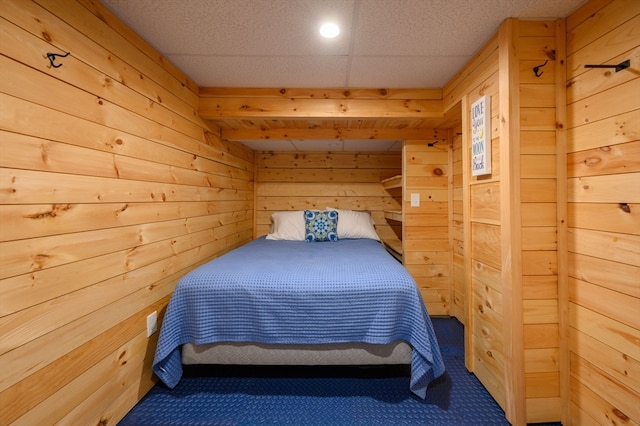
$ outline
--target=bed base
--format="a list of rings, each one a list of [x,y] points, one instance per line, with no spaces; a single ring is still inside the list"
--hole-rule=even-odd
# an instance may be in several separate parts
[[[376,365],[392,365],[411,364],[412,356],[412,347],[404,341],[398,341],[385,345],[358,343],[320,344],[300,345],[279,345],[252,343],[221,343],[201,345],[185,344],[182,349],[182,363],[186,365],[209,364],[234,365]]]

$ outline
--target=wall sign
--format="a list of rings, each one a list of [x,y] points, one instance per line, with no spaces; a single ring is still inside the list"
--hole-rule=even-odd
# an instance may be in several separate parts
[[[491,173],[491,117],[490,96],[483,96],[471,105],[471,124],[472,158],[471,164],[472,166],[472,176],[477,176]]]

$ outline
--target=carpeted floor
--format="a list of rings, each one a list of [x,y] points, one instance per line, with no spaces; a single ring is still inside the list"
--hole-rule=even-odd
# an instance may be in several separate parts
[[[136,425],[366,425],[456,425],[508,425],[503,412],[473,374],[468,373],[464,366],[463,327],[456,319],[434,318],[433,322],[447,370],[443,376],[429,386],[426,401],[415,397],[409,390],[409,373],[407,367],[375,368],[281,368],[222,368],[187,372],[173,391],[158,383],[120,423],[121,426]]]

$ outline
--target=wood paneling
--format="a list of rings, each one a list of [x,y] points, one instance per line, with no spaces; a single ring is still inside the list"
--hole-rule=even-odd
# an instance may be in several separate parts
[[[402,166],[401,154],[397,152],[363,154],[344,152],[303,153],[289,152],[256,152],[256,236],[264,235],[269,232],[271,224],[271,215],[278,211],[313,209],[323,210],[327,207],[370,211],[376,224],[376,230],[381,237],[395,235],[394,231],[386,222],[383,210],[400,210],[399,201],[386,191],[380,182],[384,179],[400,174]]]
[[[505,371],[503,322],[502,311],[503,304],[501,279],[500,178],[502,166],[500,162],[500,141],[498,133],[500,107],[498,76],[500,53],[499,39],[497,34],[484,47],[442,90],[446,109],[462,104],[462,124],[459,137],[454,138],[453,155],[453,177],[452,204],[453,208],[452,247],[454,254],[454,305],[459,311],[458,300],[464,301],[465,311],[465,339],[466,365],[480,380],[500,405],[505,409],[508,397],[505,386]],[[472,177],[470,170],[470,105],[483,94],[491,97],[492,172],[489,176]]]
[[[253,152],[241,146],[219,140],[197,113],[198,95],[196,86],[99,4],[83,0],[62,2],[43,0],[32,2],[8,0],[2,2],[0,74],[0,257],[0,364],[0,423],[39,424],[60,422],[66,424],[116,423],[156,382],[151,366],[157,335],[146,337],[146,316],[156,310],[161,318],[177,280],[187,271],[253,238]],[[44,52],[72,52],[58,68],[49,67]]]
[[[445,109],[459,101],[463,103],[460,189],[456,188],[456,170],[454,165],[454,224],[456,219],[456,203],[459,196],[461,228],[454,232],[454,282],[460,277],[471,289],[466,291],[472,298],[468,308],[467,322],[475,332],[467,335],[467,366],[474,371],[505,410],[508,419],[515,423],[560,420],[562,403],[561,389],[569,389],[561,384],[559,362],[562,358],[559,323],[558,276],[560,267],[558,251],[563,239],[558,236],[558,219],[561,209],[558,176],[559,165],[558,132],[563,129],[562,116],[564,109],[564,79],[558,77],[565,67],[563,25],[549,21],[523,21],[512,19],[502,24],[499,32],[443,90]],[[493,171],[490,175],[473,177],[467,172],[469,152],[469,105],[481,95],[491,95]],[[482,343],[489,334],[501,342],[487,353]],[[535,76],[532,69],[545,60],[550,60],[541,78]],[[495,300],[500,300],[500,316],[489,316]]]
[[[465,258],[464,244],[465,236],[464,230],[463,185],[463,163],[462,128],[455,128],[453,131],[451,160],[452,164],[451,205],[451,212],[452,218],[451,223],[452,259],[451,257],[452,273],[452,292],[451,315],[459,319],[463,324],[467,324],[467,314],[468,308],[467,304],[471,302],[467,300],[467,278],[465,272]]]
[[[521,124],[520,139],[520,161],[521,255],[522,265],[521,269],[525,383],[527,422],[567,420],[569,415],[563,402],[568,398],[568,382],[563,367],[566,360],[566,346],[558,333],[562,333],[564,326],[561,322],[562,303],[560,299],[564,281],[560,276],[566,265],[563,254],[566,249],[564,235],[558,226],[564,213],[563,187],[565,176],[564,165],[559,162],[564,159],[564,134],[565,100],[564,92],[565,48],[565,27],[563,21],[545,23],[546,31],[538,26],[525,34],[522,30],[526,25],[521,23],[520,41],[521,47],[530,52],[529,57],[537,52],[550,60],[553,67],[546,71],[553,74],[544,79],[520,81],[521,100],[520,105]],[[525,58],[520,57],[522,70]]]
[[[499,102],[501,119],[498,131],[501,146],[499,152],[501,168],[499,177],[500,183],[501,240],[500,244],[502,292],[504,301],[503,325],[505,369],[504,374],[506,399],[505,404],[505,416],[512,424],[522,424],[526,422],[526,409],[527,385],[524,370],[523,335],[522,277],[523,265],[516,260],[522,249],[521,229],[522,225],[520,183],[521,175],[520,146],[519,142],[521,130],[528,129],[542,130],[547,123],[540,113],[551,108],[521,108],[519,65],[519,59],[531,59],[543,52],[539,48],[556,42],[550,37],[538,38],[520,37],[520,21],[509,18],[499,28],[500,55],[499,66]]]
[[[451,289],[452,272],[451,272],[449,212],[451,192],[449,188],[450,164],[450,152],[448,140],[440,140],[438,145],[429,146],[430,140],[404,140],[403,149],[403,231],[402,238],[405,265],[417,282],[430,315],[450,315],[452,302]],[[420,206],[411,206],[411,194],[419,194]],[[443,136],[447,132],[437,132]]]
[[[0,362],[11,367],[0,370],[1,423],[116,423],[155,382],[149,366],[155,337],[145,338],[145,318],[152,311],[162,312],[181,274],[269,230],[269,216],[274,211],[332,207],[371,211],[382,237],[403,232],[385,221],[383,210],[404,210],[405,263],[415,277],[431,314],[452,314],[466,322],[467,364],[515,423],[563,420],[563,424],[638,424],[640,328],[635,307],[640,304],[640,112],[637,102],[640,80],[634,70],[640,68],[640,3],[626,0],[589,0],[564,22],[510,20],[442,90],[333,90],[277,89],[202,90],[96,1],[3,0],[0,24],[0,204]],[[461,111],[461,124],[441,152],[419,143],[412,144],[404,169],[399,153],[255,153],[216,137],[279,137],[318,138],[349,137],[421,139],[413,130],[451,119]],[[482,94],[491,96],[493,173],[487,177],[469,176],[469,105]],[[236,114],[248,102],[276,107],[290,118],[268,124],[268,118],[216,120],[221,112]],[[385,125],[362,129],[336,109],[330,117],[318,108],[346,102],[358,116],[391,117]],[[412,179],[402,195],[386,192],[379,181],[402,171]],[[48,66],[43,51],[72,52],[59,69]],[[617,63],[630,58],[629,70],[586,69],[585,64]],[[293,123],[299,114],[314,117],[314,129],[300,129]],[[408,206],[411,191],[421,194],[420,208]],[[549,59],[541,78],[531,68]]]
[[[567,94],[568,102],[567,160],[568,186],[568,291],[570,338],[571,411],[573,424],[640,424],[638,369],[640,361],[640,321],[637,316],[640,303],[640,250],[638,204],[640,200],[639,169],[640,118],[637,99],[640,80],[635,72],[584,68],[585,64],[617,63],[630,58],[632,69],[640,67],[639,51],[640,3],[626,0],[598,1],[592,0],[569,17]],[[607,392],[593,392],[604,388]]]

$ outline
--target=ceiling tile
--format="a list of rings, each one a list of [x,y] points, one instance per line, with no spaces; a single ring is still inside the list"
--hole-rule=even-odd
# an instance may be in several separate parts
[[[397,151],[401,150],[402,146],[402,141],[384,140],[344,140],[344,150],[352,152],[381,151]]]
[[[367,0],[359,10],[357,25],[353,32],[354,42],[353,55],[399,56],[408,55],[412,56],[423,55],[435,56],[458,55],[471,55],[494,34],[503,18],[495,13],[496,5],[505,0],[460,1],[442,0],[397,0],[393,1],[383,0]]]
[[[460,67],[496,33],[501,22],[510,17],[545,19],[567,16],[587,0],[246,0],[101,0],[117,15],[200,86],[265,87],[399,87],[438,87],[453,77]],[[327,17],[335,18],[343,27],[341,35],[331,40],[320,39],[318,32],[322,20]],[[416,58],[402,66],[402,70],[389,75],[389,64],[404,56]],[[341,57],[339,67],[335,61],[336,57]]]
[[[497,32],[503,20],[512,17],[523,19],[550,19],[566,17],[588,0],[248,0],[99,0],[200,87],[257,88],[329,88],[442,89]],[[246,142],[257,150],[338,150],[328,145],[336,141],[258,141]],[[369,149],[386,150],[384,141],[340,141],[339,149],[364,151]],[[338,38],[329,40],[319,37],[319,28],[324,18],[334,18],[343,28]],[[315,123],[299,120],[286,126],[331,128],[345,123]],[[378,121],[374,124],[348,120],[347,126],[354,128],[382,128],[387,126]],[[227,129],[245,126],[241,120],[232,120],[220,126]],[[399,149],[396,143],[388,149]],[[272,119],[265,128],[272,127]],[[253,136],[261,137],[259,131]]]
[[[341,140],[332,140],[296,140],[292,141],[293,143],[299,151],[316,151],[320,152],[327,151],[343,151],[343,146],[344,142]]]
[[[171,55],[167,58],[174,63],[179,63],[181,69],[202,87],[284,87],[288,88],[305,87],[343,87],[346,83],[345,78],[348,60],[346,56],[313,57],[235,56],[211,56]],[[234,69],[233,73],[227,72]]]
[[[355,56],[352,61],[349,75],[348,86],[353,87],[389,88],[442,88],[456,72],[460,70],[468,60],[466,56],[410,57],[397,57]]]
[[[290,140],[249,140],[247,141],[239,141],[248,147],[254,150],[259,151],[296,151],[297,149]]]
[[[353,0],[268,0],[108,0],[104,2],[113,8],[123,21],[133,28],[144,38],[166,55],[181,53],[207,55],[305,55],[311,52],[315,54],[347,54],[349,44],[349,28],[352,18]],[[343,34],[329,43],[319,36],[319,28],[324,19],[335,19],[343,29]]]

